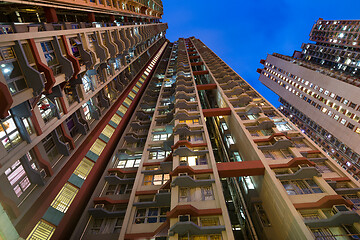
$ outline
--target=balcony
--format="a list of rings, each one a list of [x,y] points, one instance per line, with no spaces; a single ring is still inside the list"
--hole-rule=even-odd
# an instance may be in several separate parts
[[[282,174],[277,174],[276,177],[280,180],[285,180],[304,179],[311,179],[315,176],[320,177],[321,175],[321,174],[316,168],[316,167],[308,165],[309,164],[301,164],[295,172]]]
[[[133,206],[141,208],[156,207],[170,206],[171,200],[171,193],[169,189],[160,189],[155,195],[154,200],[152,201],[141,202],[137,202],[133,203]]]
[[[304,222],[308,227],[313,228],[319,228],[334,227],[344,225],[351,225],[355,223],[359,223],[360,221],[360,216],[357,212],[353,211],[352,211],[344,205],[334,205],[332,209],[332,213],[333,215],[327,218],[323,218],[307,220],[305,218]]]
[[[190,176],[186,173],[179,173],[179,175],[172,180],[171,185],[173,187],[177,186],[182,187],[187,187],[191,188],[202,187],[211,186],[216,181],[213,179],[195,179],[191,176]]]
[[[180,235],[180,236],[185,234],[187,233],[191,235],[195,235],[214,234],[221,234],[222,231],[225,231],[225,226],[220,225],[218,226],[208,226],[202,227],[189,220],[190,221],[178,222],[174,224],[174,225],[170,227],[169,232],[169,236],[173,236],[176,234]]]

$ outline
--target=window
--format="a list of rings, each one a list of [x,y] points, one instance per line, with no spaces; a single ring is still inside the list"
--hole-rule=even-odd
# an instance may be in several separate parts
[[[153,134],[153,141],[164,141],[168,139],[172,134],[173,133],[169,133],[167,134]]]
[[[90,109],[89,104],[93,104],[91,102],[91,98],[90,100],[82,105],[82,107],[85,117],[86,120],[91,120],[92,118],[90,111]]]
[[[123,105],[121,105],[118,110],[122,113],[125,114],[127,112],[127,108]]]
[[[111,121],[113,121],[117,126],[119,124],[122,118],[118,115],[116,114],[115,113],[111,119]]]
[[[45,123],[47,123],[51,120],[56,117],[56,111],[57,107],[55,103],[50,100],[44,95],[43,94],[37,104],[38,107],[40,111],[41,116]]]
[[[94,164],[94,163],[86,158],[83,158],[83,159],[77,167],[74,172],[74,174],[81,178],[85,180],[88,175],[90,172]]]
[[[41,46],[47,62],[49,67],[50,66],[57,64],[57,60],[54,52],[54,48],[51,42],[49,41],[45,42],[41,42]]]
[[[116,168],[128,168],[139,167],[139,165],[141,161],[141,159],[121,159],[123,160],[119,160],[116,166]]]
[[[207,187],[202,187],[201,189],[202,195],[202,199],[203,201],[210,200],[214,200],[214,198],[212,188],[213,187],[209,186]]]
[[[230,135],[226,135],[225,139],[226,137],[226,141],[227,145],[229,148],[230,146],[231,145],[235,144],[235,142],[232,136]]]
[[[145,175],[144,178],[144,184],[142,185],[162,185],[167,182],[170,178],[169,174],[157,174],[155,175]]]
[[[221,235],[192,235],[190,236],[187,235],[179,237],[179,240],[222,240]]]
[[[228,127],[226,123],[225,122],[221,122],[221,127],[223,130],[224,131],[228,130]]]
[[[109,125],[106,125],[106,126],[101,133],[110,139],[115,130],[114,128]]]
[[[239,162],[243,161],[239,153],[240,152],[233,152],[233,154],[235,161]]]
[[[25,190],[29,187],[30,187],[31,183],[27,176],[25,171],[22,165],[21,164],[20,160],[17,160],[12,166],[5,171],[5,175],[6,175],[8,180],[13,188],[18,198],[19,197],[20,197]]]
[[[92,83],[90,79],[87,75],[85,75],[82,77],[82,81],[85,93],[87,93],[91,90],[92,86]]]
[[[131,105],[132,101],[130,98],[126,97],[124,101],[124,103],[126,103],[129,107]]]
[[[27,88],[28,87],[18,62],[15,55],[14,51],[12,47],[2,47],[4,48],[0,48],[0,69],[5,79],[10,92],[13,95]]]
[[[50,240],[55,230],[55,227],[52,225],[43,220],[40,220],[36,225],[32,231],[27,238],[27,239],[31,240],[32,239],[45,240]]]
[[[102,152],[106,145],[104,142],[99,139],[97,139],[94,143],[90,149],[90,151],[91,151],[97,155],[100,156]]]
[[[166,220],[166,213],[171,210],[170,209],[169,207],[162,207],[158,208],[153,208],[137,209],[135,216],[135,224],[150,223],[165,222]]]
[[[323,218],[320,215],[318,210],[316,209],[314,210],[310,209],[312,210],[308,210],[300,211],[300,213],[304,220],[317,220]]]
[[[133,186],[133,184],[121,184],[117,185],[109,184],[106,193],[106,195],[115,195],[126,194],[130,194],[132,190]]]
[[[197,165],[205,165],[207,164],[207,160],[205,156],[187,156],[185,157],[180,157],[180,165],[196,166]]]
[[[179,202],[186,202],[190,201],[190,189],[188,188],[179,188]]]
[[[194,124],[199,124],[199,119],[193,119],[189,120],[180,120],[179,123]]]
[[[149,153],[149,159],[163,159],[167,157],[172,152],[170,151],[153,151]]]
[[[254,205],[255,209],[256,212],[260,220],[260,221],[264,227],[270,227],[271,225],[266,213],[261,203],[258,203]]]
[[[315,166],[318,171],[322,173],[328,173],[333,172],[331,168],[329,168],[329,166],[324,162],[317,162]]]
[[[122,230],[121,229],[123,222],[123,217],[120,217],[116,218],[93,218],[92,224],[90,230],[91,234],[104,234],[108,233],[109,234],[114,233],[118,233]]]
[[[281,131],[287,131],[292,130],[292,127],[286,122],[275,122],[275,124],[278,130]]]
[[[78,191],[78,188],[68,183],[66,183],[60,191],[56,197],[51,204],[51,208],[52,207],[60,211],[61,212],[66,213],[66,212],[70,206],[76,195]]]
[[[307,179],[305,180],[301,180],[281,181],[287,193],[290,195],[308,194],[321,193],[323,192],[319,186],[311,179]]]
[[[9,116],[8,116],[4,119],[0,120],[0,138],[3,145],[7,151],[8,151],[15,147],[23,141],[21,137],[17,127],[10,113],[9,112]]]

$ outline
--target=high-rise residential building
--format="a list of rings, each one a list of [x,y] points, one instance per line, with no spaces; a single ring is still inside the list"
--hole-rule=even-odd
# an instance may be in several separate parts
[[[58,1],[42,7],[43,2],[35,2],[20,11],[20,2],[4,4],[10,22],[20,18],[22,23],[1,25],[3,33],[0,38],[1,54],[0,94],[1,132],[0,239],[84,239],[226,240],[237,239],[353,239],[360,236],[360,184],[259,94],[201,41],[192,37],[170,43],[165,37],[167,25],[159,22],[162,12],[161,1],[70,2],[65,6]],[[38,20],[39,24],[28,23],[24,19]]]
[[[300,51],[294,51],[293,56],[287,56],[276,53],[268,55],[266,60],[260,60],[264,65],[264,69],[257,69],[260,74],[259,80],[280,96],[280,110],[294,123],[298,126],[329,155],[334,159],[358,181],[360,177],[360,134],[360,98],[358,93],[360,84],[360,42],[359,38],[360,20],[326,20],[320,19],[313,25],[309,38],[316,43],[303,43]]]

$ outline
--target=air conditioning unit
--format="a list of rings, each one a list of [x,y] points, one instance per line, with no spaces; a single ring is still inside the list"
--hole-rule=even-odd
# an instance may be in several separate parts
[[[104,204],[97,204],[93,207],[96,208],[104,208]]]
[[[41,169],[40,172],[40,174],[42,178],[46,178],[47,177],[47,173],[46,173],[45,169]]]
[[[181,222],[189,222],[190,220],[190,215],[179,215],[178,217],[178,221]]]
[[[335,214],[340,212],[344,212],[351,211],[346,205],[334,205],[332,208],[332,212]]]
[[[188,176],[188,173],[186,172],[184,173],[179,173],[178,176]]]

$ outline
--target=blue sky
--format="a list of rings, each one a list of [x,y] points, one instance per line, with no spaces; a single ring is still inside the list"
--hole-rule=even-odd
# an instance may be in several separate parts
[[[355,0],[351,1],[345,0],[338,1],[330,0],[304,0],[300,1],[292,0],[250,0],[246,1],[236,0],[221,1],[209,0],[163,0],[164,10],[163,22],[167,22],[169,26],[166,37],[171,41],[175,41],[180,37],[189,37],[194,36],[200,39],[249,83],[275,106],[279,106],[278,96],[258,81],[259,74],[256,72],[257,68],[261,68],[260,59],[265,59],[268,53],[276,52],[291,56],[294,50],[300,50],[302,42],[309,42],[309,34],[313,24],[320,18],[327,19],[360,19],[360,1]]]

